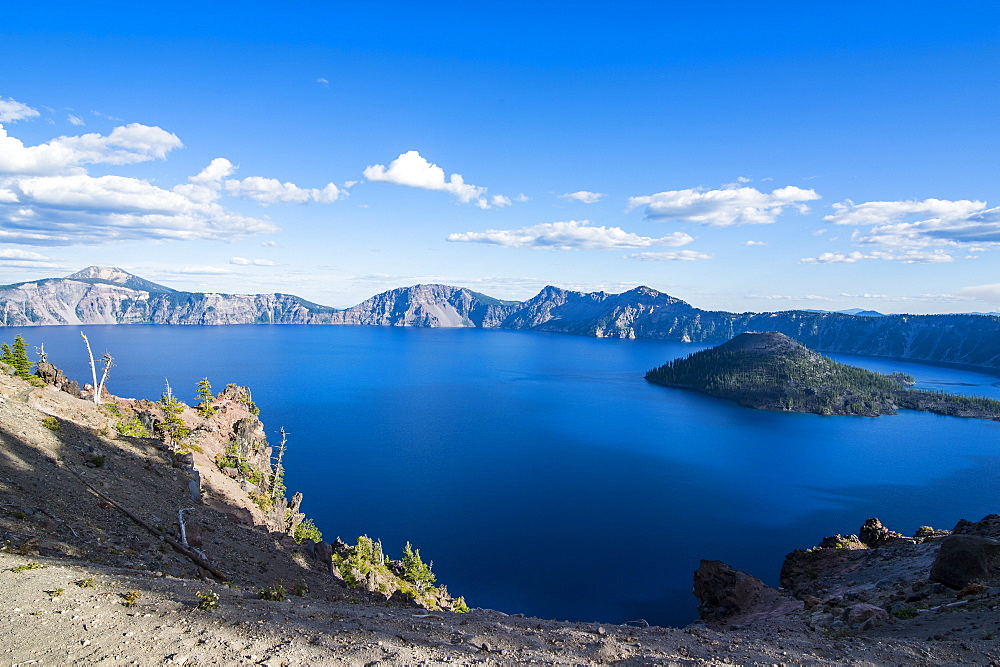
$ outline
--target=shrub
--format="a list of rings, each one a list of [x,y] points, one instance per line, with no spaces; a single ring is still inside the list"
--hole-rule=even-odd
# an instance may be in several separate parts
[[[297,525],[294,532],[294,540],[298,545],[307,539],[313,542],[318,542],[322,540],[322,534],[315,525],[312,519],[307,518]]]
[[[218,594],[210,590],[205,591],[200,591],[196,593],[196,597],[198,600],[198,609],[208,611],[216,609],[219,607],[219,598]]]
[[[256,504],[262,511],[268,512],[273,508],[274,500],[270,495],[257,491],[250,493],[250,500]]]
[[[93,587],[95,583],[95,577],[91,577],[89,578],[81,579],[74,582],[75,585],[81,588],[86,588]]]
[[[116,429],[121,435],[130,437],[145,438],[149,437],[149,434],[139,418],[134,415],[119,419],[116,423]]]
[[[52,431],[58,431],[60,428],[60,424],[57,418],[53,416],[48,416],[42,419],[42,425],[46,428]]]
[[[892,612],[893,616],[901,620],[908,620],[917,617],[919,614],[918,610],[912,607],[900,607]]]
[[[283,585],[279,583],[277,583],[260,590],[258,597],[259,599],[278,602],[283,601],[287,595],[287,591]]]
[[[126,607],[133,608],[137,606],[137,602],[141,597],[140,591],[130,590],[119,595],[123,600],[122,604]]]

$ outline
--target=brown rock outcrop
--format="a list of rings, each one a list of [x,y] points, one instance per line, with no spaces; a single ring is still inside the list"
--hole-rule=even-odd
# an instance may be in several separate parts
[[[699,568],[694,574],[694,594],[699,600],[699,619],[710,624],[743,624],[774,616],[781,616],[804,607],[803,603],[793,599],[781,591],[766,585],[759,579],[719,561],[702,560]]]

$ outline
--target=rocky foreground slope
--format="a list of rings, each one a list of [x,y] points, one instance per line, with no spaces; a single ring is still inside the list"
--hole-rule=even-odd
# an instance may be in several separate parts
[[[106,408],[51,386],[40,387],[0,372],[0,658],[11,664],[390,664],[921,664],[988,663],[1000,659],[1000,516],[975,524],[962,521],[953,533],[923,529],[915,538],[904,538],[870,521],[857,537],[828,537],[819,548],[791,553],[782,572],[783,591],[719,563],[705,562],[694,578],[703,621],[684,629],[649,627],[640,620],[622,625],[559,622],[479,609],[455,614],[456,600],[440,590],[430,599],[406,594],[405,584],[374,568],[354,568],[348,546],[334,541],[330,552],[292,539],[302,518],[297,499],[262,502],[270,454],[247,390],[230,386],[213,400],[214,415],[185,407],[178,415],[191,432],[158,428],[170,418],[157,403],[110,397]],[[50,381],[66,385],[57,373],[46,374]],[[142,437],[148,427],[164,435]]]
[[[539,331],[600,337],[649,339],[716,344],[748,331],[778,331],[815,350],[1000,369],[1000,317],[984,315],[894,315],[874,317],[837,313],[790,311],[767,313],[735,313],[701,310],[681,300],[645,286],[619,294],[576,292],[549,286],[527,301],[503,301],[467,289],[443,285],[419,285],[382,292],[351,308],[338,311],[285,293],[252,295],[178,292],[115,268],[90,267],[65,278],[34,281],[0,287],[0,326],[76,324],[168,324],[191,325],[240,324],[337,324],[432,327],[476,327]]]

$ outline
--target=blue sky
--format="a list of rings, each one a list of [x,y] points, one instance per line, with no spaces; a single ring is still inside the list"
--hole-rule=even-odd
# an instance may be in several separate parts
[[[527,298],[547,284],[582,290],[620,291],[643,283],[706,308],[749,310],[871,308],[886,312],[1000,311],[1000,132],[997,79],[1000,57],[1000,4],[973,0],[952,7],[930,2],[746,3],[545,3],[280,3],[62,4],[5,8],[0,36],[0,282],[65,275],[90,264],[115,265],[179,289],[242,292],[288,291],[327,305],[348,306],[384,289],[423,282],[458,284],[502,298]]]

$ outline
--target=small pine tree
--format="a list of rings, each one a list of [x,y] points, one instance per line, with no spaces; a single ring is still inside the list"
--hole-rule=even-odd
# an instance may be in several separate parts
[[[418,589],[423,589],[429,587],[436,581],[436,576],[431,572],[431,567],[422,561],[419,550],[414,550],[408,541],[404,548],[404,553],[402,561],[404,569],[404,578],[416,585]]]
[[[0,354],[0,361],[8,364],[13,367],[17,376],[23,379],[27,379],[31,377],[33,364],[28,357],[25,342],[22,337],[18,334],[15,338],[13,345],[3,343],[0,347],[2,354]]]
[[[180,416],[186,405],[173,395],[169,383],[167,383],[165,392],[161,397],[159,403],[164,414],[164,421],[156,426],[162,433],[169,434],[174,444],[181,444],[190,434],[190,430]]]
[[[212,416],[217,411],[213,404],[213,398],[212,388],[207,377],[197,383],[198,389],[197,397],[200,401],[197,408],[206,416]]]

